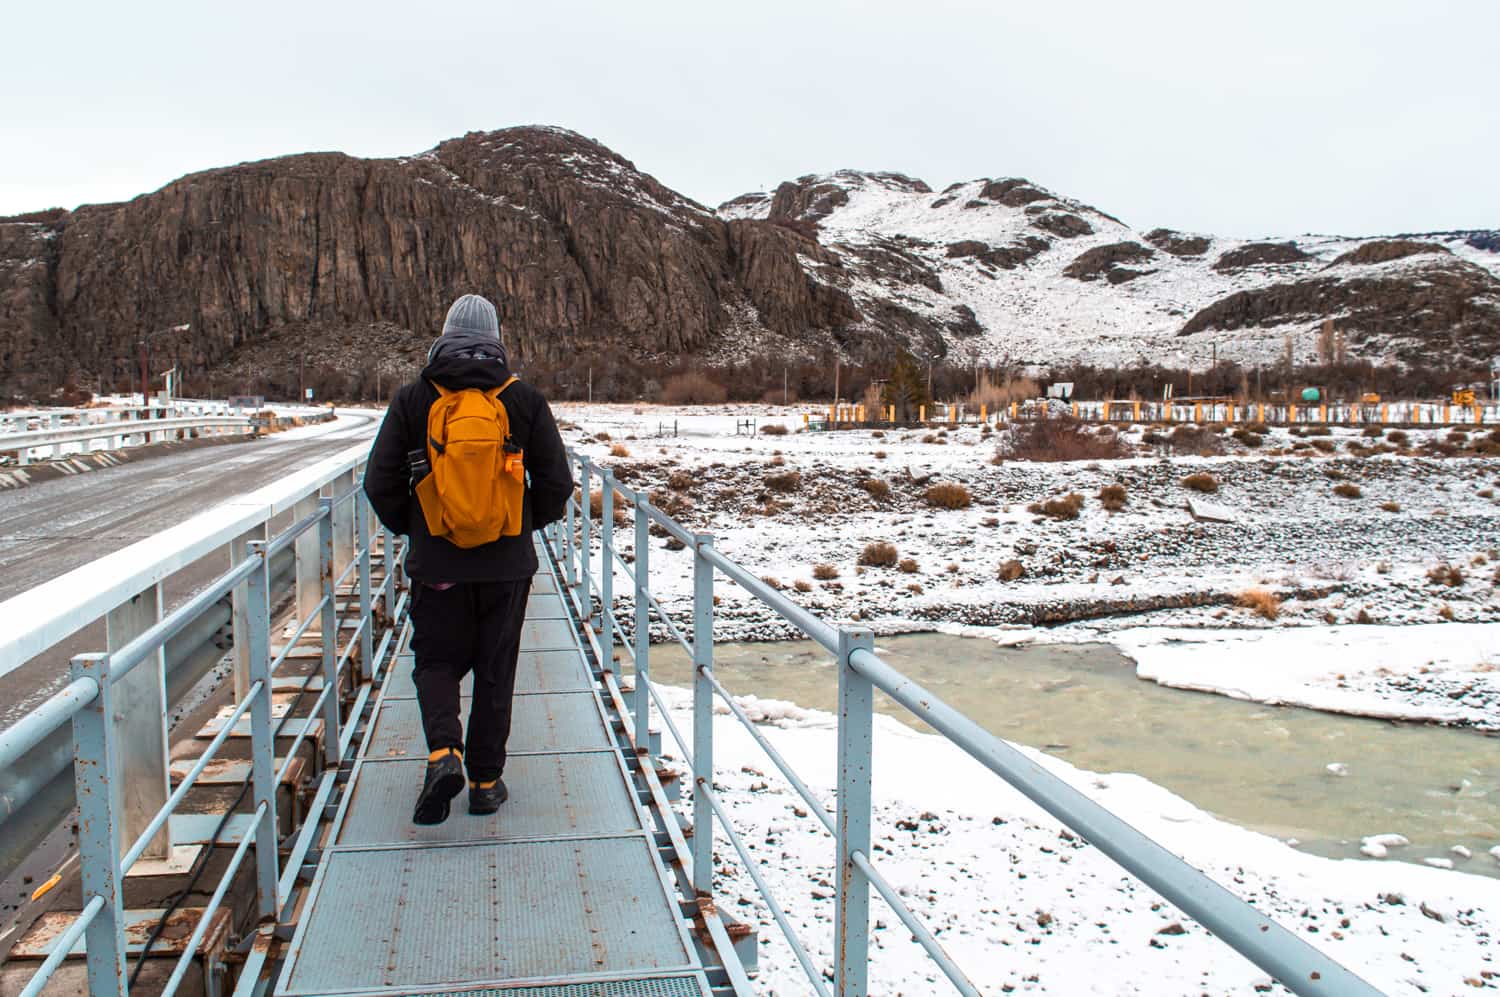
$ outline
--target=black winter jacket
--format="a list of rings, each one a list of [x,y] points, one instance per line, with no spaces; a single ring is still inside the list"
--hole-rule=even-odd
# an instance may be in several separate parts
[[[414,580],[437,583],[507,581],[531,578],[538,566],[531,533],[561,518],[575,484],[552,412],[539,390],[519,380],[500,396],[509,418],[511,437],[523,449],[528,482],[523,509],[523,529],[518,535],[466,550],[431,534],[411,487],[408,452],[425,446],[429,408],[439,396],[431,381],[451,390],[499,387],[511,376],[501,360],[439,356],[422,371],[420,380],[402,386],[393,398],[372,449],[363,487],[378,517],[388,530],[411,538],[405,569]]]

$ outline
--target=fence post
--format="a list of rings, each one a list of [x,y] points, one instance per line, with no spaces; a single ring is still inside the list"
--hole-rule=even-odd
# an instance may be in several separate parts
[[[380,604],[380,613],[383,618],[390,621],[396,597],[395,536],[382,524],[380,528],[383,570],[385,579],[381,589]]]
[[[579,575],[576,599],[580,615],[589,626],[593,626],[594,620],[591,585],[591,556],[592,512],[591,489],[592,465],[586,458],[579,460],[582,474],[581,485],[579,560]]]
[[[248,628],[247,583],[241,582],[232,592],[232,626],[234,646],[233,657],[233,695],[236,703],[242,701],[247,695],[251,683],[247,648]],[[248,558],[248,544],[252,541],[265,541],[268,536],[267,524],[260,524],[230,543],[230,565],[238,565]]]
[[[713,885],[713,810],[706,796],[713,784],[713,688],[705,672],[713,669],[713,594],[714,570],[703,553],[714,545],[711,534],[694,534],[694,620],[693,643],[694,672],[693,703],[694,717],[693,750],[694,786],[693,809],[693,885],[699,896],[711,896]]]
[[[613,651],[615,638],[613,602],[614,550],[613,522],[615,489],[612,471],[606,467],[601,469],[601,577],[600,581],[601,599],[600,621],[603,637],[601,647],[605,648],[608,661],[600,664],[612,668],[614,658]]]
[[[113,712],[105,718],[111,724],[116,753],[112,785],[115,819],[127,846],[149,825],[170,796],[168,727],[169,707],[166,696],[164,647],[158,646],[132,671],[112,687]],[[163,615],[162,587],[160,581],[110,610],[106,616],[106,648],[116,652],[160,621]],[[164,826],[153,838],[142,856],[148,859],[167,859],[172,851],[169,828]]]
[[[565,554],[565,585],[571,591],[576,586],[576,573],[575,550],[576,543],[575,526],[575,498],[570,494],[565,507],[566,515],[566,524],[560,552]]]
[[[296,538],[293,544],[295,568],[296,604],[296,617],[299,623],[309,617],[321,596],[321,586],[319,580],[319,543],[317,530],[308,529]],[[294,502],[292,516],[293,522],[299,522],[317,511],[319,507],[319,498],[315,491]]]
[[[247,556],[259,562],[247,581],[247,666],[251,686],[260,685],[249,710],[252,738],[253,811],[264,805],[265,809],[254,830],[258,908],[260,918],[275,917],[278,911],[278,855],[276,801],[275,733],[272,727],[273,690],[270,672],[270,608],[268,563],[264,541],[252,541],[247,546]]]
[[[849,659],[855,650],[873,651],[873,634],[868,630],[839,630],[837,841],[837,870],[839,878],[836,905],[836,992],[843,997],[864,997],[868,992],[869,880],[851,858],[856,852],[868,858],[871,844],[873,725],[873,684],[853,670]]]
[[[650,703],[649,680],[649,660],[650,650],[649,627],[649,574],[650,546],[648,501],[642,491],[636,493],[634,559],[634,684],[634,715],[637,751],[650,753],[649,729]]]
[[[360,675],[367,677],[372,676],[375,665],[373,639],[374,621],[372,615],[372,591],[370,509],[362,493],[351,500],[355,506],[355,518],[357,553],[359,559],[358,580],[359,619],[363,624],[360,640]]]
[[[106,654],[88,653],[72,658],[71,678],[90,678],[99,686],[96,698],[77,713],[73,719],[75,792],[79,808],[78,839],[81,873],[82,905],[86,906],[93,896],[102,897],[104,905],[85,931],[88,991],[94,997],[109,994],[125,997],[127,992],[121,870],[121,830],[113,799],[117,748],[110,721],[114,708],[108,672],[109,660]]]
[[[334,556],[335,544],[332,498],[322,498],[319,505],[325,514],[318,521],[317,530],[319,557],[318,565],[322,581],[321,637],[323,682],[327,694],[324,698],[324,760],[329,767],[336,768],[339,762],[341,686],[340,676],[337,670],[339,625],[336,604]]]

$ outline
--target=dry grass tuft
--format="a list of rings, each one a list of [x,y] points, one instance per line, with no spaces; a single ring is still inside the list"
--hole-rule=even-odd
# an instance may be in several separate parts
[[[1391,501],[1387,501],[1380,504],[1379,508],[1384,511],[1390,513],[1397,513],[1401,511],[1401,507],[1398,502]]]
[[[626,458],[630,457],[630,451],[623,444],[615,443],[610,448],[609,452],[612,457],[621,458]]]
[[[897,563],[898,555],[897,547],[889,542],[877,541],[866,545],[858,559],[858,564],[866,566],[879,567],[891,567]]]
[[[1019,579],[1025,575],[1025,568],[1018,560],[1010,559],[1000,565],[997,574],[999,580],[1008,582]]]
[[[1129,456],[1129,449],[1116,434],[1097,434],[1081,423],[1070,418],[1043,418],[1028,422],[1011,424],[1009,437],[995,455],[994,464],[1008,460],[1021,460],[1043,462],[1117,459]]]
[[[1336,485],[1333,489],[1334,494],[1347,499],[1356,499],[1362,497],[1362,491],[1359,486],[1348,482],[1343,482]]]
[[[720,404],[727,399],[727,390],[706,374],[699,371],[691,371],[669,377],[663,384],[660,395],[660,401],[669,405],[708,404]]]
[[[1184,487],[1204,493],[1217,493],[1219,486],[1218,480],[1210,474],[1205,472],[1196,472],[1182,479],[1181,483]]]
[[[784,472],[768,475],[764,480],[766,485],[773,490],[782,493],[788,493],[800,490],[802,483],[800,472],[796,470],[791,470]]]
[[[1127,491],[1123,485],[1117,484],[1111,484],[1101,488],[1097,497],[1102,506],[1107,510],[1113,512],[1124,508],[1127,502]]]
[[[1041,515],[1056,519],[1077,520],[1085,502],[1082,495],[1075,493],[1070,493],[1064,496],[1051,498],[1041,503],[1033,503],[1028,506],[1028,511],[1034,514]]]
[[[1454,611],[1448,604],[1443,603],[1438,612],[1439,616],[1446,621],[1453,621],[1455,617]]]
[[[683,470],[677,470],[672,472],[668,479],[667,484],[672,490],[681,492],[690,491],[696,484],[695,478],[690,472]]]
[[[870,478],[862,480],[858,483],[860,488],[867,492],[871,497],[878,501],[884,501],[889,498],[891,490],[890,485],[885,481],[881,479]]]
[[[1256,588],[1241,593],[1236,599],[1236,605],[1250,610],[1256,614],[1268,620],[1274,620],[1278,618],[1281,604],[1280,598],[1274,593],[1268,590]]]
[[[1463,585],[1466,579],[1466,575],[1461,567],[1449,563],[1443,562],[1428,570],[1426,576],[1430,583],[1456,588]]]
[[[793,586],[798,593],[806,593],[811,592],[813,587],[810,582],[804,579],[797,579]]]
[[[972,496],[966,487],[960,484],[952,483],[941,483],[929,487],[924,495],[925,501],[932,506],[949,509],[960,509],[969,507],[972,503]]]
[[[912,574],[919,572],[919,564],[915,559],[909,558],[903,558],[897,566],[899,571],[903,573]]]
[[[772,423],[761,426],[758,431],[762,434],[773,436],[783,436],[788,433],[788,429],[784,424],[776,423]]]
[[[1178,426],[1172,432],[1168,439],[1173,452],[1206,456],[1216,455],[1223,452],[1223,442],[1220,436],[1207,427],[1189,426]]]
[[[762,576],[760,580],[773,590],[781,591],[784,587],[780,580],[772,576]]]
[[[836,567],[830,564],[821,564],[815,565],[812,571],[813,577],[818,580],[823,581],[833,580],[838,578],[840,573]]]

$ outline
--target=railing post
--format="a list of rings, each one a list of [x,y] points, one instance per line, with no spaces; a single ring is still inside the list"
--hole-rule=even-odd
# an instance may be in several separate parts
[[[337,767],[339,761],[341,680],[337,671],[338,647],[338,621],[336,605],[334,554],[335,546],[334,526],[332,512],[333,498],[322,498],[319,504],[325,514],[318,520],[319,566],[322,582],[321,637],[323,682],[328,694],[324,696],[324,762],[330,767]]]
[[[246,591],[247,627],[247,663],[251,687],[260,684],[250,707],[252,763],[253,809],[266,806],[254,830],[258,908],[260,918],[275,917],[278,911],[278,856],[276,796],[275,732],[272,726],[273,689],[270,672],[270,615],[269,566],[264,541],[252,541],[247,546],[247,556],[259,562],[247,580]]]
[[[345,498],[357,487],[355,470],[351,468],[334,477],[326,487],[327,494],[336,501],[333,510],[335,578],[354,560],[356,548],[353,500]]]
[[[601,573],[600,586],[601,596],[600,627],[603,638],[600,645],[607,649],[606,656],[608,661],[603,663],[607,668],[612,666],[615,635],[613,606],[614,547],[613,528],[614,496],[615,492],[613,475],[610,469],[601,467],[601,548],[600,565]]]
[[[157,647],[112,689],[113,712],[107,717],[118,752],[111,786],[115,797],[115,818],[127,847],[146,829],[170,796],[168,729],[168,704],[166,696],[164,647]],[[106,647],[115,652],[158,623],[163,617],[162,585],[158,582],[110,611],[106,617]],[[167,859],[171,854],[170,832],[165,826],[154,837],[141,857],[148,859]]]
[[[117,751],[111,720],[114,706],[109,679],[107,654],[89,653],[72,658],[71,678],[90,678],[99,686],[96,698],[76,714],[73,721],[75,791],[79,809],[78,840],[80,856],[82,903],[85,907],[93,895],[101,897],[105,904],[86,929],[85,940],[89,994],[93,997],[109,994],[125,997],[127,992],[121,868],[122,834],[114,802]]]
[[[594,620],[592,605],[590,550],[591,546],[591,486],[592,464],[585,458],[580,460],[581,476],[580,530],[579,553],[579,570],[576,599],[580,615],[591,626]]]
[[[355,518],[357,553],[359,559],[358,580],[358,595],[359,617],[363,627],[360,633],[360,675],[367,677],[372,676],[375,667],[373,638],[374,624],[372,613],[372,592],[370,508],[362,492],[351,500],[355,507]]]
[[[309,528],[293,541],[296,617],[299,623],[308,618],[321,597],[322,588],[319,575],[320,548],[318,531]],[[319,496],[314,492],[297,500],[293,505],[292,518],[293,522],[300,522],[318,510],[320,505]]]
[[[383,618],[390,620],[396,599],[395,537],[383,524],[379,528],[382,550],[382,558],[385,580],[381,588],[380,605],[380,612]]]
[[[712,548],[713,539],[711,534],[694,534],[694,610],[693,765],[694,787],[693,810],[693,886],[700,896],[711,896],[713,885],[713,847],[714,839],[713,812],[706,795],[713,785],[713,714],[714,690],[706,674],[713,669],[713,604],[714,570],[703,551]]]
[[[576,572],[575,549],[576,544],[575,507],[575,498],[570,494],[565,507],[566,515],[566,523],[562,539],[561,549],[559,553],[563,555],[564,565],[564,579],[567,589],[572,590],[576,584]]]
[[[839,630],[837,839],[836,960],[836,991],[843,997],[864,997],[868,992],[869,880],[851,858],[855,852],[869,858],[871,835],[873,728],[873,684],[853,670],[849,659],[855,650],[873,651],[873,636],[869,630]]]
[[[246,697],[251,683],[248,651],[249,629],[248,591],[246,582],[241,582],[232,593],[233,670],[233,690],[234,700],[237,704]],[[263,523],[230,542],[230,564],[235,567],[248,557],[249,545],[252,541],[265,541],[268,537],[267,524]]]
[[[649,728],[650,706],[649,675],[650,638],[649,633],[649,572],[650,546],[648,501],[641,490],[636,493],[634,559],[634,716],[637,752],[650,752]]]

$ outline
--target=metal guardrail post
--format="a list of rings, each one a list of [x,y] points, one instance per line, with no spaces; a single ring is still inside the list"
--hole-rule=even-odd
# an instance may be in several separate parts
[[[359,619],[363,624],[360,633],[360,649],[359,662],[360,674],[365,677],[373,676],[374,665],[374,646],[373,639],[374,623],[372,615],[372,587],[370,509],[362,493],[353,498],[355,519],[356,541],[359,561],[358,578],[358,597]]]
[[[240,583],[232,592],[233,668],[233,691],[235,703],[241,702],[248,694],[251,682],[248,646],[249,636],[248,596],[247,583]],[[232,566],[242,563],[249,555],[249,543],[256,541],[265,542],[268,538],[268,526],[262,523],[230,543],[230,560]]]
[[[614,554],[613,521],[615,488],[612,471],[607,468],[600,468],[602,494],[601,507],[601,568],[600,591],[601,606],[600,613],[601,646],[609,649],[607,666],[612,665],[615,637],[613,603]]]
[[[385,580],[382,586],[379,603],[381,616],[389,621],[396,599],[396,589],[397,567],[395,563],[395,536],[382,523],[379,530],[381,539],[382,558]]]
[[[340,676],[337,670],[339,625],[336,604],[334,552],[335,548],[334,525],[331,513],[333,498],[321,498],[319,503],[326,513],[318,522],[317,537],[320,554],[318,565],[322,582],[321,637],[323,682],[326,692],[323,709],[325,725],[323,742],[325,762],[330,767],[338,767],[340,751]]]
[[[869,879],[852,858],[856,854],[868,857],[871,844],[873,726],[873,683],[852,669],[849,656],[857,649],[873,651],[873,635],[869,630],[839,630],[837,837],[836,964],[836,988],[841,997],[864,997],[868,992]]]
[[[576,542],[575,525],[575,499],[570,495],[565,506],[566,516],[566,523],[562,539],[562,549],[560,553],[564,554],[565,577],[564,581],[567,588],[572,589],[576,586],[575,546]]]
[[[709,534],[694,534],[694,623],[693,646],[694,672],[693,700],[694,730],[693,774],[694,778],[693,814],[693,886],[700,896],[711,896],[713,887],[714,814],[706,792],[712,788],[714,768],[713,749],[713,687],[704,673],[713,669],[713,566],[704,556],[704,549],[713,547],[713,537]]]
[[[131,843],[147,828],[170,795],[168,731],[169,721],[165,685],[165,647],[156,647],[147,659],[113,686],[111,697],[115,709],[108,717],[118,751],[112,782],[116,818],[124,842]],[[161,584],[157,582],[116,607],[106,615],[106,650],[117,651],[161,621],[163,612]],[[171,853],[170,833],[165,826],[152,840],[143,857],[150,859],[166,859]]]
[[[261,918],[274,918],[278,911],[278,855],[276,798],[275,732],[272,727],[272,684],[270,672],[270,615],[269,574],[265,542],[253,541],[248,544],[247,555],[260,561],[246,582],[247,638],[247,658],[251,687],[259,686],[250,708],[254,808],[265,807],[253,832],[255,841],[258,912]]]
[[[356,552],[354,500],[346,498],[357,488],[355,469],[351,468],[334,477],[327,487],[328,495],[335,500],[332,514],[334,542],[333,562],[337,567],[335,578],[353,560]]]
[[[320,557],[319,533],[308,530],[295,539],[293,546],[295,566],[296,617],[299,622],[307,619],[314,612],[322,593],[319,571]],[[319,497],[316,491],[295,501],[292,509],[291,518],[293,522],[300,522],[317,511],[320,503]]]
[[[649,618],[650,558],[649,503],[644,494],[637,493],[635,513],[634,574],[634,715],[637,752],[650,751],[649,728],[650,707],[649,666],[650,649]]]
[[[582,471],[581,486],[579,561],[579,576],[577,582],[577,603],[580,613],[588,624],[592,626],[594,619],[592,604],[591,575],[591,535],[592,531],[591,490],[592,465],[586,458],[579,462]]]
[[[75,754],[75,788],[79,809],[78,837],[83,899],[99,895],[105,904],[87,928],[85,940],[89,994],[94,997],[110,994],[125,997],[127,991],[121,869],[122,835],[114,802],[117,746],[110,721],[115,708],[109,677],[109,656],[93,652],[74,657],[71,666],[72,679],[90,679],[98,685],[98,694],[73,719]]]

